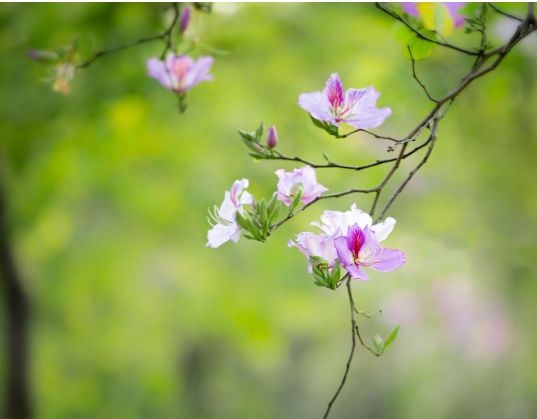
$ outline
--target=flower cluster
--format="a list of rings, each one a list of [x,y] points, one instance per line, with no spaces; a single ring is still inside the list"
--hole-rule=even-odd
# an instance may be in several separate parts
[[[287,206],[290,214],[300,203],[307,204],[320,197],[328,189],[318,183],[314,169],[307,166],[300,169],[296,169],[292,172],[286,172],[281,169],[276,171],[278,178],[277,190],[268,202],[262,199],[258,203],[253,196],[244,190],[250,185],[247,179],[238,180],[232,185],[231,190],[225,192],[224,202],[210,213],[210,222],[212,226],[208,233],[207,247],[217,248],[227,241],[238,242],[241,232],[245,232],[247,238],[263,242],[269,235],[274,222],[279,214],[282,203]]]
[[[353,205],[349,211],[325,211],[319,222],[312,224],[320,228],[320,233],[302,232],[289,242],[289,247],[297,247],[307,258],[309,271],[317,284],[334,290],[342,280],[342,268],[347,272],[344,277],[367,280],[368,276],[364,269],[371,268],[378,271],[387,272],[400,268],[406,262],[403,251],[384,248],[380,244],[393,230],[396,221],[389,216],[383,223],[374,224],[370,215],[358,209]],[[310,165],[290,171],[279,169],[274,172],[278,178],[277,190],[268,202],[258,201],[243,190],[249,185],[247,180],[236,181],[219,208],[215,207],[211,215],[212,228],[208,234],[207,247],[218,247],[228,241],[238,242],[242,231],[248,239],[264,241],[273,229],[294,215],[294,210],[302,203],[302,209],[318,200],[328,189],[317,181],[315,170]],[[341,124],[347,123],[358,130],[379,127],[391,113],[391,108],[377,108],[376,103],[380,95],[373,87],[345,90],[337,73],[332,73],[322,92],[304,93],[299,96],[298,104],[309,113],[314,123],[336,137],[341,137],[338,130]],[[239,131],[241,138],[250,151],[250,155],[256,159],[277,159],[283,156],[275,150],[278,141],[276,128],[272,126],[267,131],[266,142],[262,143],[263,129],[263,123],[254,132]],[[282,204],[289,208],[284,220],[276,222]]]
[[[318,234],[310,232],[299,233],[294,240],[289,242],[289,247],[296,247],[307,257],[309,273],[314,273],[317,284],[334,289],[340,280],[339,270],[340,266],[344,268],[353,279],[368,280],[368,275],[362,268],[371,268],[378,271],[387,272],[398,269],[405,264],[405,254],[399,250],[383,248],[380,243],[390,235],[396,223],[395,219],[389,217],[381,223],[373,224],[372,219],[368,213],[359,210],[354,203],[350,210],[344,212],[338,211],[325,211],[321,217],[320,222],[311,223],[322,231]]]

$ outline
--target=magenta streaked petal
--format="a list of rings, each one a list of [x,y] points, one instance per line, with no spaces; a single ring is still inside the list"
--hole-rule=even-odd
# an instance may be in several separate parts
[[[332,73],[326,83],[323,93],[333,109],[337,109],[345,102],[343,87],[342,83],[337,73]]]
[[[406,258],[404,252],[400,250],[394,249],[389,249],[383,248],[380,253],[378,257],[378,261],[370,265],[370,267],[378,271],[387,272],[393,271],[398,269],[402,267],[406,262]]]
[[[314,118],[321,121],[331,121],[333,118],[330,112],[330,104],[323,94],[320,92],[315,92],[311,93],[303,93],[299,96],[298,100],[298,104],[305,110]]]

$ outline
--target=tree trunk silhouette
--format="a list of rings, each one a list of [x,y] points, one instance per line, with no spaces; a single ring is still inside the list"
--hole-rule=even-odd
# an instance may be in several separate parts
[[[5,335],[6,367],[7,376],[6,381],[5,406],[5,419],[29,419],[31,414],[28,379],[28,341],[29,307],[28,300],[23,288],[21,278],[17,269],[8,230],[6,200],[3,189],[0,184],[0,279],[2,283],[4,301],[6,337]]]

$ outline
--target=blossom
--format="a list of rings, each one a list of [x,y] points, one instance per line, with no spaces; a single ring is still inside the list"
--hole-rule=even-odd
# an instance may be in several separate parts
[[[208,247],[216,248],[220,246],[224,243],[230,240],[237,244],[240,237],[241,228],[236,220],[236,215],[244,205],[251,205],[253,202],[253,196],[244,190],[250,185],[248,179],[242,179],[234,182],[230,191],[226,191],[224,199],[219,208],[215,208],[214,213],[210,214],[212,219],[215,223],[208,233],[208,241],[206,245]]]
[[[358,89],[349,89],[344,93],[342,83],[337,73],[332,73],[329,78],[323,91],[321,92],[303,93],[299,96],[298,104],[309,113],[315,119],[323,122],[327,122],[337,127],[341,123],[347,123],[358,129],[366,129],[379,127],[392,112],[390,108],[377,108],[376,103],[380,95],[373,87]]]
[[[212,80],[212,76],[208,73],[213,63],[213,58],[209,56],[202,56],[196,61],[189,56],[185,55],[179,56],[169,53],[164,61],[153,58],[149,59],[146,63],[149,76],[158,80],[165,88],[180,93],[184,93],[201,82]]]
[[[419,3],[415,2],[410,2],[402,4],[403,11],[408,14],[421,19],[426,29],[434,30],[444,35],[449,35],[454,27],[459,27],[465,23],[465,16],[459,14],[459,9],[465,6],[466,2],[441,2],[437,3],[431,2],[423,2]]]
[[[306,165],[305,167],[293,170],[293,172],[286,172],[282,169],[278,169],[275,173],[279,179],[277,186],[278,192],[278,200],[284,203],[285,205],[290,206],[294,197],[301,189],[302,193],[300,200],[303,204],[307,204],[318,198],[322,193],[329,190],[317,182],[315,171],[312,167]]]
[[[346,236],[341,236],[335,239],[334,243],[340,263],[354,279],[368,280],[367,274],[361,270],[361,267],[369,267],[378,271],[387,272],[393,271],[403,266],[406,261],[404,253],[400,250],[383,248],[380,245],[375,233],[366,226],[363,230],[357,223],[348,228]]]
[[[272,126],[268,128],[267,133],[266,143],[268,148],[272,149],[272,148],[276,147],[277,143],[278,137],[277,131],[275,126]]]
[[[374,224],[370,215],[359,209],[353,204],[349,211],[324,211],[320,221],[311,223],[322,231],[318,234],[307,232],[298,233],[294,241],[289,242],[289,247],[296,247],[308,258],[308,269],[311,274],[312,269],[311,258],[316,257],[323,259],[331,269],[338,262],[348,271],[351,277],[366,280],[367,276],[360,268],[360,266],[373,268],[379,271],[389,271],[397,269],[405,263],[405,257],[403,251],[382,248],[379,243],[385,240],[394,229],[396,222],[395,218],[389,217],[381,223]]]

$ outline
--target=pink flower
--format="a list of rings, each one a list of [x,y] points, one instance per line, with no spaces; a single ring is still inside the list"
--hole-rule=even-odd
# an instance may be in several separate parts
[[[367,276],[359,267],[370,267],[379,271],[389,271],[397,269],[405,263],[405,257],[402,251],[382,248],[379,243],[386,239],[392,231],[396,223],[395,219],[388,217],[385,221],[373,225],[370,215],[360,210],[353,204],[350,210],[344,212],[338,211],[325,211],[320,221],[311,224],[321,229],[321,233],[317,234],[309,232],[303,232],[297,235],[294,241],[289,242],[289,247],[296,247],[308,258],[308,271],[312,272],[312,256],[325,260],[331,270],[337,260],[354,278],[366,280]]]
[[[346,236],[342,236],[335,239],[334,243],[340,263],[354,279],[368,280],[368,275],[359,268],[370,267],[378,271],[385,272],[389,272],[398,269],[404,265],[406,261],[404,253],[400,250],[383,248],[380,245],[375,233],[366,226],[364,230],[356,224],[348,228]]]
[[[202,56],[195,62],[189,55],[177,56],[171,53],[162,61],[152,57],[147,62],[148,75],[158,80],[167,89],[180,93],[184,93],[201,82],[212,80],[212,76],[208,73],[213,63],[213,58],[209,56]]]
[[[309,112],[312,117],[320,121],[327,122],[337,127],[341,123],[347,123],[359,129],[366,129],[379,127],[392,112],[390,108],[377,108],[376,103],[380,95],[373,87],[361,89],[349,89],[344,93],[342,83],[337,73],[332,73],[326,84],[325,89],[321,92],[303,93],[299,96],[298,103],[302,108]]]
[[[309,165],[291,172],[286,172],[282,169],[279,169],[275,172],[279,179],[277,186],[278,192],[278,200],[289,206],[300,189],[303,191],[300,200],[303,204],[307,204],[318,198],[322,193],[329,190],[317,182],[316,175],[314,169]]]
[[[241,229],[236,220],[236,214],[241,210],[244,205],[251,205],[253,202],[253,198],[249,193],[245,191],[249,184],[248,179],[242,179],[234,182],[230,191],[225,192],[224,200],[219,208],[215,207],[214,212],[210,215],[214,223],[208,233],[208,241],[206,245],[208,247],[216,248],[220,246],[224,243],[230,240],[237,244],[240,237]]]

